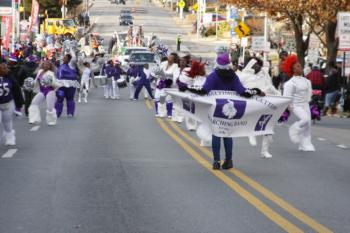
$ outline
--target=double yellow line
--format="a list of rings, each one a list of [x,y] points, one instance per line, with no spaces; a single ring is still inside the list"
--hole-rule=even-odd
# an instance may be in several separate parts
[[[200,146],[200,144],[192,137],[183,130],[177,126],[174,122],[157,118],[157,122],[164,131],[188,153],[194,159],[205,168],[248,202],[274,223],[281,227],[284,231],[294,233],[304,232],[304,231],[275,211],[227,175],[222,171],[216,171],[212,170],[211,164],[205,159],[195,150],[191,147],[193,146],[199,150],[208,157],[212,158],[211,151],[206,148]],[[242,172],[234,168],[227,171],[229,172],[252,188],[273,203],[312,229],[316,232],[328,233],[333,232],[296,208],[249,177]],[[151,103],[146,99],[146,105],[148,109],[152,109]],[[192,146],[181,138],[182,137],[192,144]]]

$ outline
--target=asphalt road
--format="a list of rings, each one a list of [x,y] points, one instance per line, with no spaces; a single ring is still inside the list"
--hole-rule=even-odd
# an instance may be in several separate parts
[[[62,118],[54,128],[42,123],[39,128],[28,124],[24,119],[15,119],[18,146],[14,147],[0,147],[0,233],[194,233],[233,232],[237,233],[312,232],[350,232],[350,160],[349,119],[325,118],[313,128],[313,141],[318,152],[312,153],[299,152],[295,145],[291,144],[287,135],[287,126],[276,127],[275,141],[271,148],[272,160],[259,158],[259,147],[251,147],[245,138],[234,140],[234,169],[229,171],[211,171],[210,149],[199,146],[196,136],[191,132],[185,131],[182,124],[176,124],[164,119],[155,120],[151,102],[128,100],[127,90],[123,88],[121,101],[104,100],[102,89],[93,89],[89,97],[89,103],[77,104],[77,114],[75,118]],[[136,23],[142,23],[146,31],[157,30],[170,38],[180,30],[172,21],[168,13],[151,4],[128,2],[126,7],[134,6],[143,13],[136,13]],[[118,13],[122,6],[111,5],[108,0],[96,0],[90,13],[98,20],[95,30],[109,37],[114,30],[120,30],[118,23]],[[190,48],[194,42],[185,42]]]

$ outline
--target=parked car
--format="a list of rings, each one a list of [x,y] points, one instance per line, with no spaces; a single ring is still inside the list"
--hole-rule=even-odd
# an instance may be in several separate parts
[[[128,65],[127,64],[129,60],[130,54],[131,54],[138,51],[148,52],[148,48],[144,47],[126,47],[121,49],[120,54],[118,57],[118,59],[121,63],[122,66]]]
[[[120,26],[127,25],[125,26],[133,25],[133,17],[130,15],[121,15],[119,19],[119,24]]]

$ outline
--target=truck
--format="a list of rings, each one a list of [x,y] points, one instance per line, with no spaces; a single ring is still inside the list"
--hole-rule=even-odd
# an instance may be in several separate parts
[[[40,32],[42,33],[46,33],[49,35],[61,35],[75,37],[77,36],[77,27],[74,20],[72,19],[52,18],[46,18],[40,26]]]

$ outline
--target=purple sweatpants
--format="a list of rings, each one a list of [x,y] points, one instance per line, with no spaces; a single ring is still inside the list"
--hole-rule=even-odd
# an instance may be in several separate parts
[[[76,88],[72,87],[62,87],[58,89],[56,93],[57,97],[57,100],[55,106],[57,117],[60,117],[63,111],[64,99],[66,99],[67,107],[67,115],[69,115],[74,116],[75,108],[75,104],[74,99]]]

